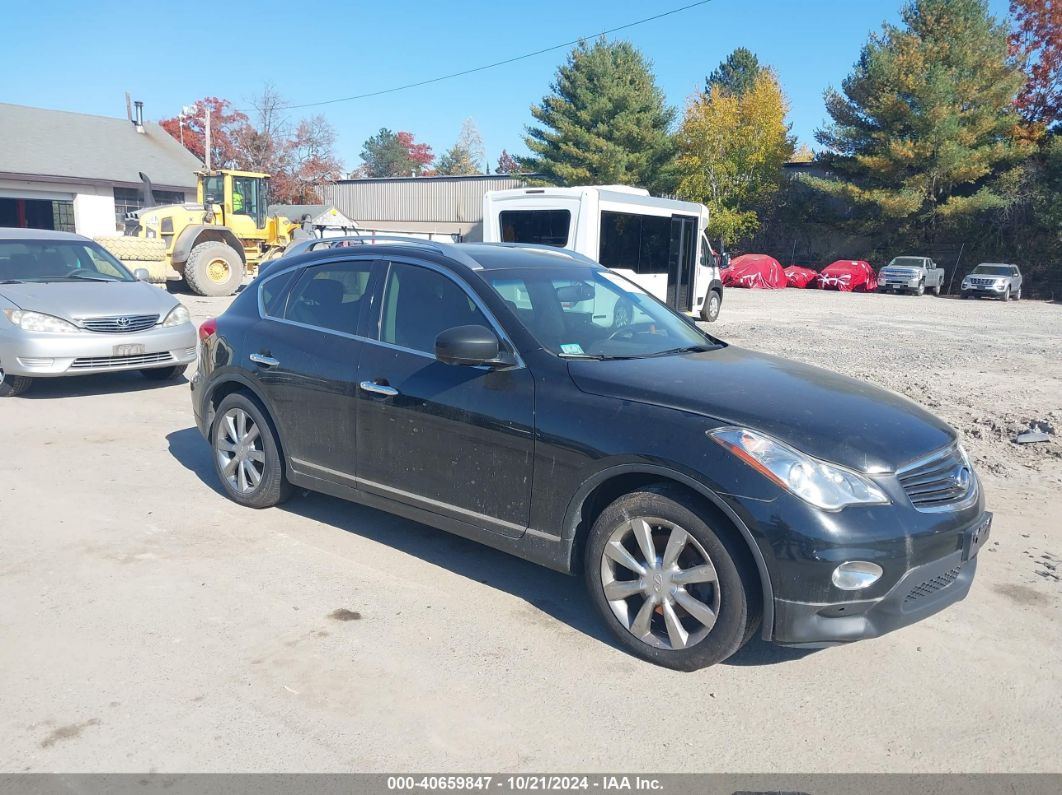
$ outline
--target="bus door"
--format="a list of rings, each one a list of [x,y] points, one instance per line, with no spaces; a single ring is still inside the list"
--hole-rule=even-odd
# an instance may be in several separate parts
[[[698,218],[694,216],[673,215],[671,219],[670,245],[669,252],[666,304],[679,311],[690,311],[693,307],[694,272],[697,265],[696,259],[698,232]]]

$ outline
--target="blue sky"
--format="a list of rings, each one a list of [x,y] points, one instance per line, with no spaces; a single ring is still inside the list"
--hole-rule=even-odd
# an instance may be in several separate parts
[[[155,120],[176,114],[181,106],[207,94],[225,97],[244,108],[268,80],[293,104],[369,92],[485,64],[584,36],[684,5],[691,0],[539,0],[517,3],[504,0],[300,3],[267,1],[181,4],[182,17],[169,13],[172,4],[56,0],[45,8],[31,3],[9,4],[4,10],[5,44],[0,50],[0,67],[7,76],[0,97],[5,102],[123,117],[125,90],[145,102],[145,116]],[[791,105],[792,129],[801,141],[813,144],[813,132],[824,121],[823,88],[838,84],[848,72],[869,32],[898,17],[901,0],[717,0],[706,5],[622,32],[652,60],[658,81],[671,103],[679,107],[733,48],[745,45],[777,70]],[[492,165],[502,148],[521,153],[523,128],[531,121],[529,106],[543,97],[565,51],[555,51],[492,70],[394,94],[290,113],[294,116],[322,112],[338,130],[338,153],[349,168],[357,165],[362,142],[381,127],[409,131],[440,153],[453,143],[466,116],[477,122]],[[991,12],[1001,18],[1007,14],[1007,0],[989,0]]]

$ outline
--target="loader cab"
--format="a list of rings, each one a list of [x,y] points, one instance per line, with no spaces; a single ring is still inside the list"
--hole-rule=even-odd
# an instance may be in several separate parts
[[[216,213],[219,209],[222,216],[215,221],[230,227],[239,238],[258,238],[263,236],[267,219],[269,176],[262,173],[228,170],[200,172],[197,189],[199,202],[214,207]]]

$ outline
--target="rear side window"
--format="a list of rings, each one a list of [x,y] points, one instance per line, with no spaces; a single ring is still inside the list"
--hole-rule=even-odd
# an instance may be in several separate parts
[[[265,280],[261,288],[261,301],[264,314],[271,317],[283,317],[285,301],[292,281],[299,271],[293,270]]]
[[[571,221],[571,213],[567,210],[512,210],[499,212],[499,221],[502,242],[541,244],[562,247],[567,245]]]
[[[307,268],[301,271],[285,297],[281,292],[272,302],[272,312],[264,294],[263,301],[268,313],[280,318],[305,325],[352,335],[356,334],[371,277],[373,264],[372,260],[343,262]]]
[[[490,326],[488,320],[464,290],[450,278],[430,269],[399,263],[392,263],[386,286],[380,332],[381,341],[417,351],[434,354],[436,337],[442,332],[456,326],[473,325]]]

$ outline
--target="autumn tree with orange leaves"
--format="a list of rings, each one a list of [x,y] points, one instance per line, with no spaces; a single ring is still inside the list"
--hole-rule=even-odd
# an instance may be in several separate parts
[[[1062,117],[1062,2],[1058,0],[1011,0],[1010,11],[1014,23],[1010,38],[1011,50],[1024,64],[1027,81],[1018,98],[1018,106],[1024,120],[1031,126],[1046,130],[1057,128]]]

